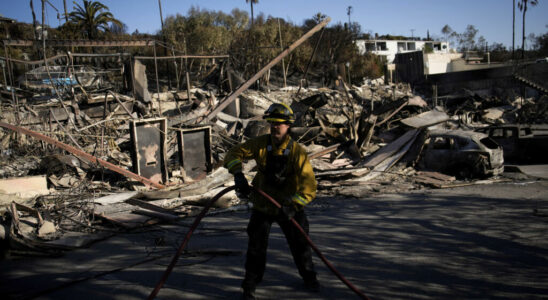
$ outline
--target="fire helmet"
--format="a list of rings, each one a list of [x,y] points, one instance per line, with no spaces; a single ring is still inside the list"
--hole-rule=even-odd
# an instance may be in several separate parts
[[[293,112],[291,108],[285,104],[281,103],[273,103],[265,112],[263,118],[264,119],[269,122],[278,122],[291,124],[295,121]]]

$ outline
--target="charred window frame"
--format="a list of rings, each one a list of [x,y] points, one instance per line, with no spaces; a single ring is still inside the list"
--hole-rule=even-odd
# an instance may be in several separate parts
[[[407,42],[407,50],[412,51],[416,50],[416,46],[415,42]]]
[[[497,142],[493,140],[493,139],[489,137],[485,137],[480,140],[480,142],[484,145],[489,149],[493,149],[491,150],[497,149],[500,147]]]
[[[387,49],[387,43],[385,42],[377,42],[376,45],[377,51],[386,51]]]
[[[397,50],[398,52],[402,52],[407,50],[407,47],[405,42],[397,42]]]

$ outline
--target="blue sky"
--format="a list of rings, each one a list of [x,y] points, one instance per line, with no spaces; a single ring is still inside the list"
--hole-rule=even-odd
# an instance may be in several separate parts
[[[512,0],[462,0],[458,1],[436,0],[310,0],[259,0],[258,4],[254,5],[254,14],[263,13],[267,16],[280,17],[299,25],[306,19],[320,12],[332,18],[331,24],[348,22],[347,7],[352,5],[351,21],[360,23],[363,32],[425,37],[428,29],[431,36],[442,37],[441,29],[446,23],[459,33],[464,31],[468,24],[474,25],[479,31],[478,35],[484,36],[489,43],[499,42],[511,47],[512,39]],[[130,33],[137,29],[141,32],[155,33],[160,27],[158,0],[101,0],[117,18],[126,24]],[[191,5],[204,9],[229,12],[235,7],[249,12],[249,5],[243,0],[161,0],[164,18],[169,15],[186,14]],[[537,35],[548,32],[548,0],[539,0],[539,5],[528,8],[526,22],[526,35],[533,32]],[[31,23],[32,17],[28,0],[0,0],[0,14],[6,17]],[[49,25],[55,27],[59,25],[56,11],[48,4],[46,20]],[[522,20],[520,11],[516,7],[516,44],[521,45]],[[33,0],[37,17],[41,19],[41,0]],[[62,13],[63,9],[63,0],[48,0]],[[69,11],[73,6],[73,0],[66,0]]]

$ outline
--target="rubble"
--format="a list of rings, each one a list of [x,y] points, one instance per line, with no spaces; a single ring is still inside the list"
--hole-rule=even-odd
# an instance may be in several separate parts
[[[292,137],[306,147],[317,178],[320,192],[357,197],[380,192],[445,187],[499,181],[502,169],[482,153],[475,157],[470,150],[455,167],[455,158],[429,158],[428,134],[438,128],[455,135],[476,129],[485,132],[500,124],[529,123],[548,123],[547,96],[520,94],[517,88],[495,87],[486,91],[462,90],[458,93],[440,96],[417,92],[409,84],[385,82],[383,78],[364,79],[362,83],[348,86],[341,77],[333,87],[295,86],[280,87],[269,86],[268,91],[248,89],[267,71],[309,36],[321,28],[320,24],[284,51],[247,81],[232,70],[225,76],[239,82],[236,88],[208,83],[195,88],[187,83],[186,89],[166,90],[156,75],[156,91],[151,92],[144,61],[151,57],[134,57],[131,88],[117,88],[130,82],[108,84],[94,71],[83,67],[77,70],[79,81],[66,77],[47,78],[43,66],[26,73],[19,86],[2,85],[0,122],[0,211],[5,211],[0,236],[9,241],[11,248],[26,253],[45,251],[51,254],[83,245],[117,232],[131,230],[160,222],[177,222],[186,217],[195,215],[216,193],[232,183],[232,177],[221,167],[225,152],[235,144],[268,132],[268,124],[261,118],[264,111],[272,102],[283,102],[294,110],[297,119],[291,130]],[[246,208],[247,202],[231,191],[216,202],[212,214]],[[466,164],[495,179],[479,181],[461,167]],[[435,171],[425,160],[432,160],[441,167]],[[67,67],[52,66],[60,74],[67,71]],[[55,84],[63,87],[60,92],[50,93]],[[253,165],[249,163],[244,167],[253,173]],[[129,54],[118,55],[128,58]]]
[[[0,194],[14,195],[20,198],[32,198],[38,196],[44,195],[48,195],[49,193],[46,180],[46,176],[33,176],[29,177],[21,177],[5,179],[0,179]]]

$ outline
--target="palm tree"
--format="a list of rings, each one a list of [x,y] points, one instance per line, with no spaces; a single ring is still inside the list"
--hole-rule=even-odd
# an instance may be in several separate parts
[[[108,31],[109,29],[109,22],[122,27],[123,23],[113,17],[112,13],[108,12],[109,8],[103,4],[97,1],[93,1],[83,0],[83,7],[73,1],[75,5],[74,10],[69,15],[70,23],[74,24],[83,30],[89,39],[93,39],[97,37],[99,30]]]
[[[254,20],[253,13],[253,6],[254,2],[256,4],[260,1],[258,0],[246,0],[246,3],[250,3],[251,7],[251,27],[253,27]]]
[[[444,34],[446,42],[448,42],[448,39],[450,35],[454,32],[452,28],[447,24],[441,29],[442,34]]]
[[[518,5],[519,9],[523,12],[522,25],[522,60],[524,57],[524,52],[525,38],[526,40],[525,33],[525,18],[528,5],[535,6],[538,4],[538,0],[519,0]]]
[[[512,60],[516,59],[515,58],[515,54],[514,56],[515,50],[515,16],[515,0],[513,0],[513,27],[512,44]]]

